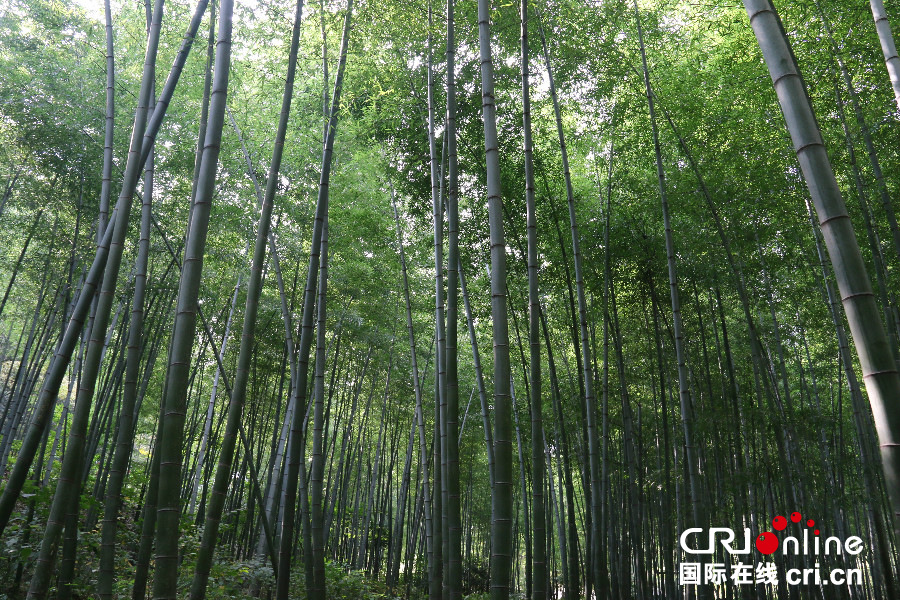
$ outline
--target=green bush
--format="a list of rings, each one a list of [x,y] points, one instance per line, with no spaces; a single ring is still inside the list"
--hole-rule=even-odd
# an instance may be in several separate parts
[[[325,567],[326,583],[326,595],[329,600],[398,600],[398,596],[391,594],[382,581],[376,581],[366,578],[363,572],[350,569],[339,563],[326,561]],[[304,578],[303,569],[295,568],[291,584],[291,597],[300,600],[306,600],[307,596]]]

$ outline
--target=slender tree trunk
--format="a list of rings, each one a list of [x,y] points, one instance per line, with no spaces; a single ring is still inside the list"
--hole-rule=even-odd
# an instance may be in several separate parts
[[[398,498],[396,514],[394,521],[394,527],[388,549],[388,565],[387,584],[390,589],[397,589],[399,582],[399,576],[401,553],[403,542],[403,530],[406,519],[405,515],[409,494],[411,469],[416,429],[416,421],[414,413],[412,420],[403,473]]]
[[[297,367],[291,314],[292,308],[288,302],[281,270],[279,255],[275,241],[274,231],[270,230],[267,238],[270,254],[269,258],[275,272],[285,333],[285,361],[289,363],[290,379],[288,404],[280,431],[280,436],[274,441],[270,457],[269,476],[266,488],[265,502],[260,504],[266,508],[260,514],[261,524],[271,523],[274,512],[278,510],[278,503],[276,499],[282,479],[282,463],[293,414],[297,399]],[[233,127],[239,138],[247,167],[247,173],[253,182],[260,210],[262,210],[265,192],[261,190],[256,177],[252,161],[244,143],[243,138],[230,110],[227,111]],[[268,543],[273,540],[263,527],[259,534],[256,550],[257,555],[266,555]],[[308,522],[308,512],[305,508],[302,512]],[[277,560],[273,560],[273,568],[277,573]],[[276,422],[280,421],[280,413],[276,418]],[[282,371],[281,383],[285,378]],[[296,276],[293,287],[296,288]],[[302,503],[309,499],[302,499]]]
[[[106,104],[103,160],[101,190],[99,202],[99,214],[96,240],[99,244],[105,231],[109,215],[109,205],[112,171],[115,113],[115,66],[114,45],[110,1],[104,0],[106,43]],[[148,29],[150,23],[148,19]]]
[[[62,528],[65,511],[77,502],[80,495],[84,445],[91,405],[103,356],[104,340],[115,293],[134,191],[142,169],[142,145],[155,75],[155,66],[163,8],[163,0],[157,0],[153,13],[153,19],[147,41],[143,75],[122,192],[117,203],[118,218],[114,226],[106,268],[76,397],[72,425],[60,475],[28,594],[30,598],[43,598],[48,590],[52,568],[52,557]]]
[[[584,378],[584,395],[587,433],[590,491],[590,559],[588,570],[591,575],[590,579],[599,591],[607,588],[600,565],[601,546],[602,542],[599,535],[599,522],[601,518],[600,493],[600,461],[596,422],[597,411],[592,358],[588,335],[587,310],[585,297],[580,240],[576,218],[573,189],[571,179],[560,108],[546,39],[541,25],[543,51],[553,103],[567,195],[575,268],[576,288],[581,336],[581,355],[583,360]]]
[[[141,356],[143,347],[142,330],[145,314],[144,308],[147,283],[147,271],[149,256],[154,157],[151,153],[146,166],[142,197],[140,233],[134,278],[134,290],[129,328],[123,398],[119,416],[115,448],[104,505],[104,514],[101,535],[101,562],[98,580],[98,594],[102,599],[112,597],[115,574],[115,552],[118,515],[121,505],[121,492],[134,444],[135,409]],[[111,50],[110,32],[107,33],[108,53]],[[109,22],[109,1],[106,5],[107,17]],[[147,18],[148,32],[152,21]]]
[[[222,439],[215,479],[206,514],[206,520],[191,587],[190,597],[195,600],[203,600],[205,594],[217,538],[219,525],[230,478],[237,436],[246,395],[256,329],[256,323],[263,280],[262,276],[270,230],[271,218],[291,106],[303,4],[303,0],[298,0],[296,5],[284,94],[268,177],[265,196],[262,203],[248,287],[237,367],[229,404],[224,435]]]
[[[447,600],[447,593],[444,562],[449,557],[447,545],[449,538],[448,521],[446,510],[448,504],[446,481],[448,476],[446,463],[447,451],[446,415],[447,409],[446,337],[443,266],[443,204],[440,194],[442,181],[440,175],[444,159],[438,157],[435,136],[435,117],[434,84],[431,28],[432,22],[432,5],[429,1],[428,11],[427,102],[428,111],[427,118],[434,234],[435,290],[435,333],[436,337],[435,374],[435,433],[436,437],[433,476],[434,480],[433,513],[434,528],[433,528],[435,560],[429,581],[429,600]]]
[[[155,439],[157,442],[156,447],[152,449],[149,467],[149,480],[142,508],[141,531],[138,550],[135,562],[134,584],[132,591],[132,600],[143,600],[146,596],[146,591],[153,548],[154,537],[157,515],[160,464],[161,456],[160,448],[158,443],[162,438],[165,410],[165,405],[161,402],[158,414]],[[172,343],[170,338],[169,348],[171,354]]]
[[[313,566],[313,581],[306,583],[309,599],[325,599],[324,563],[325,537],[323,511],[324,467],[323,444],[325,422],[324,405],[324,375],[325,371],[324,360],[327,290],[327,272],[328,216],[326,212],[321,241],[319,279],[318,286],[316,355],[314,381],[314,414],[312,459],[310,483],[311,489],[311,525],[312,539],[311,558]]]
[[[38,212],[29,230],[15,265],[13,268],[8,284],[3,297],[0,301],[0,315],[1,317],[13,286],[21,269],[22,263],[33,236],[36,230],[45,209],[41,208]],[[2,463],[5,469],[5,460]]]
[[[819,221],[837,280],[844,308],[857,350],[878,434],[886,483],[894,514],[894,530],[900,529],[900,405],[895,401],[900,395],[900,379],[878,310],[854,231],[832,169],[800,74],[779,18],[769,0],[743,0],[750,22],[762,50],[792,138],[799,163],[814,203]]]
[[[389,357],[389,363],[385,380],[385,390],[379,422],[379,433],[376,445],[374,465],[369,480],[369,487],[366,499],[366,510],[364,514],[364,520],[355,565],[358,570],[366,571],[366,564],[367,552],[370,548],[368,542],[371,533],[370,529],[372,518],[373,507],[375,503],[376,488],[379,478],[379,472],[381,460],[385,421],[388,405],[388,396],[391,368],[393,364],[393,346],[392,344]]]
[[[449,600],[459,600],[462,596],[462,533],[460,497],[458,420],[459,416],[458,335],[459,313],[459,241],[457,135],[456,127],[457,111],[455,73],[456,63],[455,58],[456,52],[454,0],[447,0],[447,48],[446,52],[447,92],[446,142],[448,159],[447,205],[448,237],[447,301],[446,362],[446,378],[445,391],[447,408],[445,417],[447,513],[448,553],[446,560],[448,567],[445,577]]]
[[[610,317],[609,313],[611,282],[611,256],[610,235],[613,162],[615,154],[615,107],[613,107],[611,120],[612,132],[607,170],[606,200],[604,214],[604,239],[603,320],[603,360],[601,410],[601,483],[600,490],[601,518],[599,532],[601,538],[605,543],[609,538],[609,406],[609,355]],[[605,581],[609,581],[609,543],[605,551],[598,559],[601,563],[600,567]],[[663,403],[662,427],[667,428],[665,404]],[[609,596],[609,589],[600,591],[604,598]],[[669,563],[666,568],[672,568]],[[660,370],[662,366],[660,358]]]
[[[893,90],[898,109],[900,109],[900,58],[897,51],[884,5],[883,0],[870,0],[870,5],[879,39],[884,57],[886,66]]]
[[[190,496],[190,502],[188,508],[188,514],[196,514],[197,496],[206,462],[206,457],[212,444],[211,436],[212,432],[212,426],[215,414],[215,406],[218,395],[219,383],[223,372],[216,368],[202,432],[200,439]],[[241,280],[242,274],[239,274],[232,294],[232,298],[219,351],[220,357],[224,358],[230,333],[232,321],[241,287]]]
[[[566,598],[571,599],[577,598],[580,593],[580,577],[578,543],[579,538],[577,530],[573,473],[569,456],[569,441],[562,409],[562,395],[560,390],[552,347],[550,340],[546,317],[541,310],[541,326],[548,357],[548,373],[550,378],[554,408],[556,412],[556,432],[559,439],[563,465],[561,477],[561,493],[565,490],[565,511],[567,515],[568,539],[567,547],[568,555],[567,560],[568,570],[564,575],[566,586]]]
[[[512,420],[510,398],[509,338],[506,290],[506,261],[499,156],[494,98],[494,80],[490,42],[490,0],[478,0],[478,17],[486,171],[491,254],[491,308],[494,354],[494,482],[492,488],[491,521],[491,552],[490,575],[492,600],[508,600],[510,593],[510,571],[512,564],[513,487],[512,476]]]
[[[197,318],[199,289],[211,207],[224,122],[231,57],[231,44],[233,0],[221,0],[216,59],[207,129],[179,285],[176,315],[172,336],[173,341],[166,377],[165,411],[163,419],[163,437],[160,441],[160,455],[159,496],[156,535],[156,565],[153,590],[154,599],[176,599],[177,593],[180,492],[182,461],[181,447],[184,433],[185,411],[188,381]]]
[[[19,167],[8,181],[4,189],[4,193],[0,199],[0,218],[1,220],[5,210],[7,201],[10,199],[15,188],[18,180],[21,174],[22,168]]]
[[[298,376],[296,384],[298,391],[297,405],[294,413],[288,455],[288,463],[279,554],[279,575],[277,579],[276,600],[286,600],[289,592],[291,557],[293,546],[297,482],[299,477],[302,436],[300,432],[308,396],[307,392],[310,348],[312,344],[313,310],[320,259],[320,249],[328,208],[328,194],[334,143],[338,119],[338,113],[349,39],[353,0],[348,0],[344,23],[339,66],[335,81],[328,130],[323,155],[306,286],[304,294],[302,331],[298,357]],[[303,405],[304,410],[298,410]]]
[[[537,228],[535,210],[535,192],[533,168],[529,68],[528,23],[528,0],[521,0],[521,69],[523,108],[523,122],[527,235],[530,372],[531,450],[532,484],[532,533],[531,564],[527,566],[532,576],[532,600],[544,600],[547,596],[546,538],[544,498],[544,476],[541,361],[540,340],[540,302],[538,280]]]
[[[460,285],[462,292],[470,343],[472,348],[473,364],[475,369],[481,408],[482,420],[486,450],[490,485],[493,486],[494,476],[493,437],[488,409],[487,397],[477,340],[464,272],[458,260],[457,267]]]
[[[651,87],[638,6],[635,0],[634,5],[642,60],[644,81],[650,116],[657,170],[657,175],[663,215],[669,284],[671,300],[676,357],[678,372],[680,406],[685,444],[685,457],[691,493],[691,502],[695,527],[704,523],[704,499],[699,485],[698,460],[693,431],[693,413],[691,393],[689,382],[678,286],[674,242],[669,213],[665,175],[657,127],[654,100]],[[706,595],[702,587],[699,594]]]
[[[393,200],[393,187],[392,189],[392,202],[397,232],[406,307],[406,318],[410,348],[413,384],[416,401],[415,413],[415,421],[419,435],[420,462],[423,475],[422,482],[422,493],[424,510],[425,530],[425,538],[428,572],[432,572],[434,560],[434,547],[431,492],[429,485],[428,468],[428,457],[424,423],[422,392],[418,372],[414,331],[412,318],[410,296],[404,247],[404,243],[400,221],[396,206]],[[407,561],[407,570],[410,562]]]

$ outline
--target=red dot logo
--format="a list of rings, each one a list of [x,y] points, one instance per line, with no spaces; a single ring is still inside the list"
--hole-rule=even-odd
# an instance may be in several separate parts
[[[779,541],[777,537],[772,532],[765,532],[758,535],[755,542],[756,547],[759,552],[765,555],[769,555],[773,553],[778,549]]]
[[[810,520],[807,520],[807,526],[809,527],[813,527],[815,523],[816,522],[812,519],[808,519]]]
[[[791,521],[795,523],[799,523],[801,521],[802,517],[800,513],[795,511],[791,515]]]
[[[780,515],[773,518],[772,524],[775,530],[780,531],[784,530],[787,526],[787,521],[785,517]]]

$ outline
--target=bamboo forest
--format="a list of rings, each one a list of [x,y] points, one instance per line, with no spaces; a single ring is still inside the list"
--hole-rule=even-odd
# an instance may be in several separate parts
[[[864,0],[0,0],[0,598],[414,600],[898,600],[900,591],[900,208],[900,62],[892,32],[900,31],[900,1]]]

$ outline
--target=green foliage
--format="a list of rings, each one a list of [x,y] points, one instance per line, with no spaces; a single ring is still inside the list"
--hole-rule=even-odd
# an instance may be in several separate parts
[[[805,496],[818,514],[860,514],[865,502],[859,444],[868,442],[869,413],[859,439],[828,309],[821,299],[822,278],[804,203],[806,194],[755,40],[740,5],[644,0],[639,3],[657,106],[679,270],[696,424],[711,512],[717,523],[738,522],[747,490],[787,495],[792,468],[781,461],[782,432],[789,430]],[[684,478],[665,257],[656,176],[631,2],[551,0],[533,8],[531,39],[540,286],[551,348],[543,347],[544,421],[554,474],[568,451],[577,513],[585,507],[583,413],[568,288],[572,260],[562,169],[538,26],[543,25],[560,96],[569,151],[599,386],[607,302],[603,266],[609,255],[620,331],[611,331],[608,402],[610,498],[626,506],[622,393],[640,410],[638,488],[659,536],[654,552],[688,506],[673,505]],[[377,493],[390,490],[385,504],[395,511],[414,400],[391,198],[398,200],[409,268],[413,320],[422,389],[433,390],[434,273],[425,96],[428,2],[364,1],[353,33],[331,184],[328,356],[329,438],[337,449],[346,435],[355,470],[341,481],[363,499],[369,490],[381,398],[386,398],[385,442],[398,456],[383,455]],[[104,28],[67,1],[0,0],[0,193],[20,173],[0,217],[0,295],[9,282],[30,225],[42,213],[0,320],[0,395],[15,383],[32,318],[52,319],[32,356],[47,359],[93,249],[101,171],[105,92]],[[201,329],[195,342],[184,469],[193,472],[216,363],[209,348],[221,346],[235,281],[245,281],[258,210],[252,175],[264,187],[283,82],[293,0],[238,3],[229,105],[236,127],[226,124],[200,295],[213,343]],[[878,242],[869,245],[837,106],[838,52],[854,82],[892,198],[900,187],[900,127],[866,3],[822,0],[838,46],[833,48],[815,3],[777,1],[867,259],[885,255],[888,303],[896,305],[900,260],[894,254],[855,115],[846,110]],[[205,20],[157,143],[148,300],[141,382],[145,381],[119,529],[116,594],[129,595],[163,383],[178,272],[166,244],[179,256],[188,218],[205,61]],[[338,0],[306,5],[294,102],[276,200],[274,234],[297,342],[323,136],[323,93],[331,94],[344,4]],[[525,397],[527,327],[524,208],[517,7],[502,1],[493,5],[495,68],[508,255],[512,366],[520,424],[531,421]],[[457,2],[461,253],[492,410],[487,221],[475,2]],[[270,260],[262,295],[244,424],[254,465],[265,485],[273,439],[279,433],[290,387],[279,294]],[[259,532],[246,462],[239,461],[207,596],[243,599],[272,586],[272,568],[252,555]],[[114,3],[116,90],[114,195],[120,184],[146,36],[142,2]],[[20,562],[25,585],[59,471],[58,454],[47,486],[28,486],[0,543],[0,587],[12,589]],[[490,498],[479,399],[476,391],[459,444],[468,534],[478,541],[490,538]],[[381,582],[331,561],[327,563],[329,598],[391,598]],[[167,1],[157,87],[179,45],[193,2]],[[74,591],[90,597],[98,565],[99,529],[82,530]],[[436,3],[431,47],[437,75],[438,149],[442,144],[444,22]],[[190,584],[199,533],[194,514],[182,520],[181,592]],[[742,278],[765,349],[763,370],[755,369],[736,277]],[[740,270],[733,274],[681,139],[698,165]],[[122,351],[114,329],[97,398],[118,399],[120,381],[113,375]],[[476,545],[464,564],[470,600],[484,599],[488,573]],[[460,401],[463,406],[476,379],[464,320],[460,321]],[[333,539],[351,545],[360,535],[339,536],[364,513],[366,502],[335,508]],[[133,214],[117,299],[127,308],[138,228]],[[401,583],[421,595],[425,557],[404,550]],[[81,500],[82,517],[99,510],[97,467],[92,465]],[[372,397],[367,421],[347,422],[350,397],[359,384],[361,402]],[[236,311],[224,359],[226,376],[233,381],[236,337],[244,317]],[[370,527],[372,544],[392,536],[386,519]],[[291,597],[305,598],[302,568],[294,568]],[[610,243],[604,243],[607,184],[611,193]],[[435,416],[429,390],[424,415],[429,439]],[[322,28],[326,39],[330,80],[322,78]],[[52,447],[62,409],[58,404],[47,446]],[[96,431],[116,430],[99,410]],[[549,382],[549,349],[553,351],[557,390]],[[850,516],[848,528],[864,531],[865,517]],[[778,331],[788,385],[780,382]],[[220,383],[216,418],[229,401]],[[576,516],[579,548],[584,549],[582,516]],[[6,469],[14,462],[20,442],[14,440]],[[524,426],[523,446],[538,443]],[[371,347],[371,371],[359,374]],[[212,457],[222,440],[213,428]],[[733,381],[723,338],[727,330]],[[29,375],[40,385],[41,363]],[[563,477],[553,475],[560,501]],[[614,346],[621,343],[621,376]],[[525,531],[515,531],[524,553]],[[336,467],[325,484],[337,485]]]
[[[254,597],[250,590],[266,586],[270,587],[274,586],[274,576],[270,565],[266,565],[258,560],[243,561],[215,562],[212,568],[207,589],[207,597],[211,600],[241,599]],[[190,586],[190,578],[188,578],[183,587],[183,593],[187,593]]]
[[[211,600],[247,600],[265,595],[267,589],[274,589],[274,576],[270,565],[256,559],[247,561],[218,561],[213,564],[206,596]],[[326,561],[326,582],[327,598],[337,600],[397,600],[382,583],[369,579],[361,572],[352,570],[331,561]],[[297,568],[292,574],[290,592],[290,597],[300,600],[306,600],[307,594],[302,569]],[[186,594],[190,585],[190,576],[179,587]],[[189,560],[194,555],[186,548],[185,558]]]

